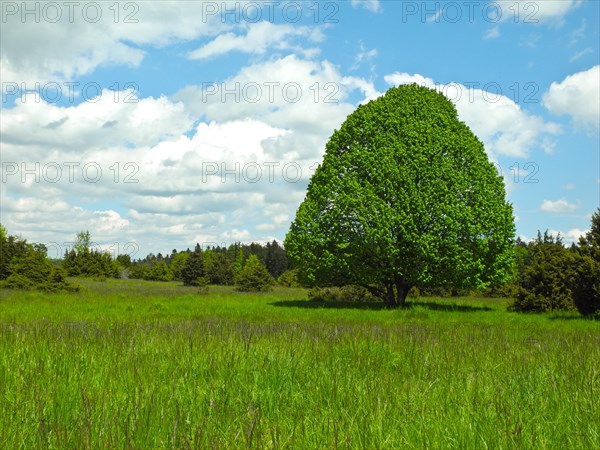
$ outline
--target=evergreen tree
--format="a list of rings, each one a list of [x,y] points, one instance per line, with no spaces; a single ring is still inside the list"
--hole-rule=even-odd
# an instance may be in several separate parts
[[[195,251],[190,254],[181,271],[181,277],[184,285],[193,286],[200,286],[206,284],[205,275],[205,270],[202,250],[197,246]]]
[[[235,277],[235,282],[236,290],[245,292],[256,291],[268,291],[275,285],[275,281],[269,273],[264,265],[256,255],[250,255],[246,261],[242,269]]]

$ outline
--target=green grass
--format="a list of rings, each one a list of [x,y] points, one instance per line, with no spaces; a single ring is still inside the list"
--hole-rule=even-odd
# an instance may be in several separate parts
[[[517,449],[600,448],[600,324],[573,314],[527,315],[506,312],[506,299],[414,299],[407,310],[386,310],[378,304],[326,304],[307,301],[303,289],[279,289],[267,294],[242,294],[225,287],[211,287],[209,295],[197,295],[197,289],[170,283],[113,280],[105,282],[77,281],[85,286],[81,293],[65,294],[1,291],[0,306],[0,448],[391,448]]]

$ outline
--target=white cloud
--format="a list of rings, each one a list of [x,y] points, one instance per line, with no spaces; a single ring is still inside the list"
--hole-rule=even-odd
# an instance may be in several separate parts
[[[567,76],[562,82],[553,82],[548,90],[543,97],[543,104],[551,113],[559,115],[570,115],[577,126],[588,126],[598,128],[600,127],[600,65],[596,65],[590,69]]]
[[[363,8],[371,12],[376,13],[382,11],[382,6],[381,8],[380,0],[351,0],[352,7],[357,8]]]
[[[57,149],[74,152],[81,155],[83,149],[102,148],[125,143],[137,146],[154,145],[163,140],[180,135],[189,127],[190,119],[186,113],[182,103],[175,103],[164,97],[138,99],[136,95],[130,91],[115,92],[108,90],[103,90],[100,96],[80,103],[74,106],[63,107],[29,96],[24,101],[18,100],[14,107],[0,111],[3,151],[5,157],[23,159],[20,146],[31,146],[38,150],[31,152],[32,148],[26,153],[29,158],[35,159],[48,154],[49,149]],[[115,101],[115,95],[120,99]]]
[[[0,49],[2,56],[0,63],[0,72],[3,82],[29,83],[70,80],[91,73],[100,66],[119,65],[138,67],[147,52],[137,46],[147,46],[161,47],[175,42],[188,41],[203,36],[214,35],[228,27],[216,16],[206,16],[201,2],[171,1],[167,2],[132,2],[116,6],[108,2],[93,3],[99,7],[100,20],[94,22],[90,21],[96,16],[95,8],[83,10],[86,4],[73,6],[73,15],[70,21],[69,6],[60,2],[55,2],[63,13],[57,24],[42,20],[35,21],[35,17],[31,16],[30,20],[22,21],[20,14],[8,16],[0,29]],[[36,6],[40,8],[43,2],[34,2]],[[118,9],[120,14],[115,21],[115,14]]]
[[[484,40],[491,40],[500,37],[500,31],[498,25],[487,30],[484,35]]]
[[[570,213],[575,211],[579,207],[579,203],[575,204],[573,203],[569,203],[565,198],[554,201],[544,199],[540,207],[540,210],[545,212],[560,213]]]
[[[488,92],[463,85],[458,83],[445,84],[437,84],[431,79],[419,74],[397,73],[384,76],[385,81],[392,85],[414,83],[436,89],[443,93],[455,103],[459,116],[484,143],[490,157],[495,160],[498,156],[527,157],[536,146],[547,150],[551,144],[546,136],[560,133],[560,127],[555,124],[546,122],[541,118],[525,111],[511,99],[496,92]]]
[[[318,28],[312,28],[304,26],[294,26],[290,24],[283,24],[279,25],[268,22],[249,23],[244,26],[246,33],[245,35],[238,35],[232,32],[228,32],[218,36],[213,40],[188,54],[189,59],[205,59],[225,54],[232,51],[262,55],[271,47],[278,49],[289,49],[295,47],[289,42],[289,38],[301,36],[308,39],[313,42],[319,42],[323,40],[323,36]]]
[[[570,57],[569,62],[573,62],[589,54],[593,54],[594,53],[592,48],[588,47],[576,53]]]
[[[524,0],[497,0],[493,3],[499,5],[499,9],[502,13],[502,21],[514,21],[520,23],[532,24],[539,23],[554,23],[560,25],[565,17],[568,13],[582,4],[582,0],[540,0],[536,1]]]
[[[377,49],[367,49],[362,41],[359,41],[359,49],[355,57],[354,62],[350,70],[356,70],[361,66],[363,62],[367,62],[376,57],[378,53]],[[371,66],[371,71],[375,67]]]

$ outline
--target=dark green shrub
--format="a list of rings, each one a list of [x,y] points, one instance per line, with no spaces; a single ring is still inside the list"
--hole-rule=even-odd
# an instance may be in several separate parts
[[[308,295],[309,300],[315,301],[336,302],[376,302],[381,301],[381,299],[372,295],[366,288],[354,285],[346,285],[348,286],[336,287],[314,287],[309,290]]]
[[[181,278],[184,284],[184,285],[193,286],[197,285],[198,280],[205,277],[205,270],[203,254],[201,249],[197,249],[199,250],[191,253],[187,259],[181,271]]]
[[[145,272],[143,277],[145,280],[158,281],[173,281],[173,273],[169,268],[164,260],[160,261],[155,261]]]
[[[290,270],[287,270],[282,273],[277,280],[278,284],[282,286],[289,287],[301,287],[298,278],[298,272],[295,268]]]
[[[255,292],[271,290],[274,285],[276,284],[274,278],[270,275],[265,266],[256,255],[250,255],[243,267],[235,277],[235,282],[236,290],[246,292]]]
[[[515,300],[510,309],[515,311],[526,312],[540,312],[562,310],[575,310],[570,286],[575,275],[575,267],[578,255],[565,248],[560,237],[555,238],[546,232],[543,237],[538,231],[538,238],[529,244],[524,268],[518,282],[518,291]]]

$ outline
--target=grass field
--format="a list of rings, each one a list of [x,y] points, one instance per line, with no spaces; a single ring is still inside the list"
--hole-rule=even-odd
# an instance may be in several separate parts
[[[0,448],[146,449],[155,448],[313,448],[600,449],[600,324],[574,314],[528,315],[506,312],[507,299],[414,299],[407,310],[386,310],[378,304],[325,304],[306,301],[306,290],[281,288],[266,294],[242,294],[225,287],[211,287],[209,295],[198,295],[197,290],[172,283],[157,283],[128,280],[103,282],[79,281],[85,288],[77,294],[0,291]]]

